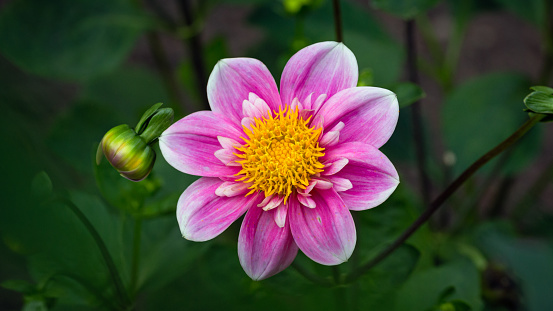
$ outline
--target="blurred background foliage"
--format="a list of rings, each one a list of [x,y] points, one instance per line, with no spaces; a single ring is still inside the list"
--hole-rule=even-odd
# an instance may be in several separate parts
[[[235,252],[240,220],[211,242],[192,243],[181,238],[174,213],[178,196],[196,177],[183,174],[168,166],[157,149],[158,159],[150,177],[136,184],[120,177],[106,162],[94,165],[95,150],[104,133],[116,124],[134,124],[148,107],[159,101],[174,109],[176,119],[207,107],[204,84],[215,63],[221,58],[243,56],[258,58],[265,63],[278,81],[286,61],[298,50],[314,42],[336,40],[331,0],[76,0],[1,0],[0,5],[0,99],[2,115],[0,160],[2,191],[0,213],[0,310],[210,310],[218,308],[246,310],[495,310],[553,310],[553,128],[539,125],[519,143],[485,167],[449,200],[441,211],[395,252],[354,283],[327,288],[311,282],[293,267],[262,282],[251,281],[241,268]],[[425,205],[415,161],[415,146],[423,146],[432,199],[482,154],[513,132],[525,119],[522,102],[531,85],[551,85],[553,61],[552,5],[550,0],[340,0],[344,42],[356,55],[360,70],[360,84],[392,88],[398,95],[402,112],[396,132],[383,150],[398,168],[403,183],[387,202],[372,210],[355,214],[359,242],[350,261],[337,268],[345,274],[369,259],[395,239],[420,214]],[[421,81],[415,85],[407,76],[404,28],[407,19],[416,21],[417,62]],[[412,103],[422,99],[423,141],[414,141],[412,131]],[[299,253],[296,265],[329,280],[336,271],[314,263]]]

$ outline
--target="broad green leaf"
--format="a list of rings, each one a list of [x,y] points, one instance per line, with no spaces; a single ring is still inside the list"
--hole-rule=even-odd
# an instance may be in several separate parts
[[[4,281],[0,284],[3,288],[8,289],[19,292],[25,294],[29,294],[35,291],[36,290],[35,285],[25,280],[8,280]]]
[[[375,0],[371,3],[376,9],[380,9],[404,19],[411,19],[431,8],[439,1],[437,0]]]
[[[447,292],[447,299],[452,300],[459,300],[469,305],[472,310],[480,310],[483,306],[480,296],[480,279],[478,271],[470,261],[466,259],[461,258],[457,260],[440,266],[418,271],[409,279],[399,291],[396,297],[394,310],[398,310],[425,311],[431,309],[435,306],[441,304],[440,300],[444,298],[443,294]]]
[[[383,311],[388,310],[393,307],[393,302],[397,299],[398,295],[397,289],[406,282],[417,264],[420,254],[418,250],[411,245],[405,244],[398,248],[388,257],[364,275],[359,282],[360,290],[363,294],[359,296],[360,309],[367,310],[379,310]]]
[[[0,16],[0,49],[5,56],[24,70],[38,75],[60,79],[83,81],[111,70],[121,63],[133,47],[137,38],[150,22],[136,10],[131,1],[125,0],[82,0],[78,1],[66,0],[45,1],[37,0],[15,0],[4,6]]]
[[[509,223],[489,223],[481,226],[475,231],[474,238],[476,243],[488,257],[493,262],[506,266],[508,270],[513,274],[522,294],[525,306],[529,311],[548,310],[553,309],[553,301],[549,298],[553,284],[553,248],[552,244],[538,238],[532,238],[516,237],[515,230]]]
[[[46,198],[51,195],[52,191],[52,182],[50,178],[46,172],[42,171],[36,174],[32,181],[31,188],[32,193],[38,197],[39,198]]]
[[[404,108],[425,97],[426,93],[422,89],[421,87],[413,83],[405,82],[394,85],[391,89],[397,96],[400,108]]]
[[[522,112],[523,105],[522,101],[527,93],[528,81],[524,76],[511,73],[496,73],[478,77],[459,86],[447,99],[443,109],[442,122],[445,144],[456,156],[457,160],[454,170],[456,175],[517,130],[527,118],[526,114]],[[503,173],[512,173],[522,169],[535,155],[539,148],[540,140],[539,129],[533,129],[511,152],[509,162],[504,165]],[[494,164],[488,165],[487,170]]]

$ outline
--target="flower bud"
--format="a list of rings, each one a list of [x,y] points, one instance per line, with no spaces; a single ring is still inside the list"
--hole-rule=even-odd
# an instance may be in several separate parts
[[[98,149],[97,160],[97,164],[101,158],[100,149],[113,167],[124,177],[132,181],[140,181],[147,177],[151,171],[155,162],[156,155],[153,149],[132,129],[128,125],[124,124],[113,128],[106,133],[103,138]]]
[[[534,113],[546,115],[540,122],[548,122],[553,121],[553,88],[548,87],[544,86],[534,86],[530,88],[534,91],[528,95],[524,100],[524,102],[527,108],[526,111],[532,114]]]
[[[158,103],[149,108],[142,116],[134,130],[125,124],[114,127],[105,134],[97,150],[96,159],[97,164],[99,164],[103,153],[113,167],[124,177],[132,181],[140,181],[147,177],[151,171],[155,162],[156,155],[154,151],[150,146],[156,141],[163,131],[169,127],[173,120],[173,110],[170,108],[160,108],[163,103]]]

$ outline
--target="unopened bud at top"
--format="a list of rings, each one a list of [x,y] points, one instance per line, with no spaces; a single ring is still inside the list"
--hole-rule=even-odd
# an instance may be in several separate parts
[[[112,166],[124,177],[133,181],[140,181],[147,177],[151,171],[154,165],[156,157],[155,151],[149,146],[156,141],[159,136],[166,128],[170,126],[173,120],[173,111],[169,108],[159,108],[162,104],[161,103],[153,106],[145,112],[134,130],[125,124],[114,127],[105,134],[98,148],[96,161],[99,165],[103,153]]]
[[[533,113],[542,114],[546,116],[540,121],[544,122],[553,121],[553,88],[548,87],[544,86],[534,86],[530,88],[534,91],[528,95],[524,100],[524,102],[527,108],[526,111]]]

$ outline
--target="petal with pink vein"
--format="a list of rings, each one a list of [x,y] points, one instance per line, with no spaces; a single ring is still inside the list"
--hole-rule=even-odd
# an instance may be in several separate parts
[[[329,97],[342,90],[356,86],[358,79],[358,67],[356,59],[353,53],[344,44],[336,42],[321,42],[304,48],[295,54],[288,62],[283,71],[280,84],[282,104],[292,104],[295,96],[302,104],[312,92],[312,99],[317,99],[320,95],[325,94]]]
[[[177,204],[177,218],[181,232],[184,238],[194,241],[207,241],[217,236],[227,228],[237,219],[241,216],[252,206],[260,201],[259,195],[255,194],[247,197],[243,196],[225,197],[218,196],[215,192],[224,182],[217,178],[204,177],[191,184],[181,195]]]
[[[336,265],[348,260],[352,253],[356,243],[356,234],[354,222],[350,212],[341,198],[332,188],[328,190],[318,190],[312,192],[312,197],[316,204],[315,208],[308,208],[300,204],[297,199],[291,199],[288,215],[292,234],[298,246],[306,256],[319,263],[325,265]]]
[[[392,92],[385,89],[374,87],[357,87],[344,90],[329,98],[314,118],[313,123],[316,124],[322,120],[322,124],[324,128],[329,128],[333,127],[340,122],[344,122],[345,126],[340,132],[340,142],[345,142],[358,141],[370,144],[377,148],[379,148],[388,141],[394,130],[397,124],[399,113],[399,107],[396,95]]]
[[[192,114],[178,121],[169,127],[159,138],[161,152],[168,163],[177,169],[185,173],[194,175],[212,177],[226,176],[235,174],[239,171],[238,167],[227,166],[223,163],[215,156],[215,152],[221,149],[221,145],[217,137],[222,135],[231,139],[236,140],[240,139],[241,131],[225,118],[208,111],[201,111]]]
[[[277,110],[280,105],[280,99],[277,87],[274,79],[264,64],[258,60],[250,58],[231,58],[221,60],[216,64],[209,78],[207,89],[208,100],[213,111],[218,114],[224,115],[233,120],[239,125],[243,117],[242,108],[242,101],[252,98],[249,93],[255,93],[255,95],[264,100],[271,109]]]
[[[358,142],[351,142],[339,145],[328,151],[325,157],[348,157],[349,163],[340,172],[332,176],[335,177],[348,179],[352,185],[351,189],[341,192],[340,195],[350,210],[363,210],[377,206],[386,200],[393,192],[399,184],[399,177],[395,168],[388,158],[381,152],[371,145]]]
[[[263,211],[261,207],[254,206],[250,208],[243,221],[240,232],[238,242],[238,252],[240,263],[247,274],[254,280],[261,280],[269,277],[283,270],[290,265],[296,256],[298,248],[292,236],[288,222],[284,223],[284,227],[279,227],[274,219],[275,209],[268,211]]]

